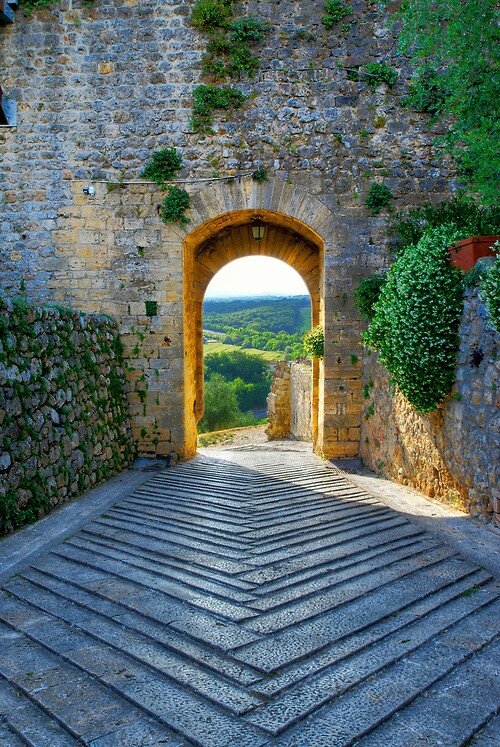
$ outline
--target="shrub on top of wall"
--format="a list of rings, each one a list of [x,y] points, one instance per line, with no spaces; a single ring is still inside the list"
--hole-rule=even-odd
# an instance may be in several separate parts
[[[57,307],[36,307],[21,299],[0,299],[0,535],[37,519],[62,503],[115,474],[129,464],[134,454],[126,396],[121,343],[114,323],[109,317],[88,315]]]
[[[408,247],[392,266],[388,273],[387,280],[374,307],[374,316],[364,338],[368,346],[379,351],[381,362],[390,373],[394,382],[418,412],[431,412],[441,403],[453,384],[458,342],[458,329],[462,308],[463,284],[462,273],[449,264],[447,247],[464,236],[454,228],[447,225],[427,230],[416,245]]]
[[[322,327],[319,324],[304,335],[304,351],[307,357],[319,359],[324,358],[324,332]]]

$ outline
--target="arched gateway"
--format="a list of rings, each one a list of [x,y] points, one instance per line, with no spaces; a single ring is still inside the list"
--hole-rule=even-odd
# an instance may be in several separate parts
[[[64,210],[60,229],[54,233],[62,263],[51,291],[57,299],[84,310],[110,312],[118,321],[126,349],[133,426],[140,452],[164,454],[174,448],[187,458],[196,452],[196,426],[203,412],[202,308],[204,294],[210,280],[225,264],[240,257],[261,254],[285,261],[303,277],[311,295],[313,325],[321,324],[325,331],[325,359],[313,365],[313,431],[315,451],[326,456],[352,456],[358,453],[361,410],[361,379],[359,319],[352,305],[353,289],[363,270],[357,257],[349,256],[351,250],[334,214],[324,204],[301,189],[276,178],[262,184],[246,177],[210,182],[208,186],[191,185],[190,223],[185,227],[161,223],[157,210],[163,196],[153,184],[131,183],[110,191],[101,183],[90,201],[83,193],[84,183],[72,182],[73,204]],[[264,236],[257,242],[251,229],[259,225]]]
[[[313,325],[321,324],[330,330],[326,253],[335,254],[334,240],[337,235],[335,217],[321,202],[302,191],[276,179],[260,184],[248,178],[228,183],[219,183],[201,191],[193,199],[198,219],[183,241],[185,366],[184,370],[185,448],[188,455],[196,452],[196,426],[203,413],[203,376],[202,309],[204,294],[211,279],[227,263],[243,256],[262,255],[273,257],[286,262],[303,277],[311,297]],[[333,390],[329,397],[337,418],[346,415],[347,421],[343,427],[329,425],[330,414],[324,404],[328,394],[327,374],[335,364],[331,357],[328,335],[324,361],[313,364],[313,407],[312,418],[314,447],[319,453],[349,456],[357,452],[358,441],[356,429],[359,425],[352,417],[354,401],[350,403],[352,413],[344,412],[346,401],[333,403]],[[334,385],[340,399],[344,400],[349,386],[337,380]],[[260,227],[262,239],[255,240],[255,227]],[[349,371],[349,377],[358,376],[358,372]],[[336,366],[343,365],[340,357]]]

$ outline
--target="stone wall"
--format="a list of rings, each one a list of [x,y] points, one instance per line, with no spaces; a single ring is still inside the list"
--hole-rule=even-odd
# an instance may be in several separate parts
[[[275,370],[270,394],[268,398],[268,425],[266,431],[269,439],[291,439],[304,441],[312,441],[313,437],[312,428],[312,393],[313,389],[312,374],[312,365],[307,363],[279,363]]]
[[[294,440],[298,440],[311,442],[313,437],[312,430],[312,367],[311,363],[295,363],[290,365],[290,387],[291,409],[291,436]]]
[[[268,425],[266,429],[266,434],[270,440],[289,439],[291,430],[291,399],[290,376],[290,365],[287,363],[279,363],[274,371],[271,391],[267,399],[268,411]]]
[[[121,345],[114,322],[107,317],[85,315],[73,310],[28,305],[23,299],[10,300],[0,297],[0,535],[10,531],[47,513],[55,507],[113,475],[129,464],[134,453],[126,397]]]
[[[460,331],[460,346],[457,363],[456,380],[452,394],[440,408],[430,415],[419,415],[399,392],[391,390],[387,373],[377,362],[377,356],[366,353],[364,363],[364,387],[365,405],[362,426],[361,457],[369,467],[380,474],[420,490],[432,497],[455,503],[483,520],[500,522],[500,386],[500,336],[489,323],[487,312],[476,290],[466,292]]]
[[[174,446],[186,456],[194,450],[193,410],[198,419],[202,407],[194,383],[201,380],[201,361],[189,367],[201,342],[189,339],[189,325],[195,324],[188,304],[197,294],[189,262],[198,262],[198,249],[231,225],[218,219],[245,210],[247,225],[257,218],[295,230],[296,238],[314,242],[321,260],[315,292],[326,341],[324,362],[318,367],[315,401],[319,414],[315,444],[319,453],[331,456],[354,456],[358,451],[361,410],[361,369],[351,361],[360,355],[360,319],[353,303],[353,291],[360,279],[387,266],[391,252],[386,213],[373,217],[364,202],[372,182],[383,182],[392,190],[396,210],[448,196],[454,182],[449,160],[438,160],[431,146],[438,132],[427,117],[400,106],[413,73],[406,58],[397,55],[397,29],[392,12],[396,5],[351,0],[352,14],[330,31],[323,26],[324,0],[240,3],[238,13],[258,14],[271,29],[256,51],[262,65],[254,79],[236,83],[249,97],[241,110],[215,113],[214,135],[199,135],[190,128],[193,88],[202,82],[201,61],[207,40],[189,24],[190,3],[153,0],[146,8],[137,0],[96,0],[91,4],[62,0],[25,18],[19,7],[15,24],[0,29],[0,68],[5,95],[18,101],[18,127],[0,130],[0,287],[17,294],[23,282],[30,298],[63,304],[94,313],[107,312],[119,321],[137,386],[130,394],[135,438],[142,453],[165,454]],[[142,181],[140,173],[154,149],[176,146],[186,163],[177,180],[190,192],[193,206],[188,227],[163,226],[158,212],[162,191]],[[352,68],[383,60],[396,68],[400,76],[393,87],[352,80]],[[270,179],[263,185],[253,184],[249,176],[258,167],[267,169]],[[157,301],[159,314],[151,320],[145,311],[145,301]],[[94,197],[82,193],[90,185],[97,189]],[[160,432],[150,438],[156,420]],[[265,208],[265,216],[250,211]]]

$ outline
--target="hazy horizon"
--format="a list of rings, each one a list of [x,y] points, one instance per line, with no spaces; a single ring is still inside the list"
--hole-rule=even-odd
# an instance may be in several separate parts
[[[255,298],[309,296],[308,289],[300,275],[292,268],[280,260],[268,257],[256,256],[239,258],[227,264],[214,276],[207,289],[205,296],[206,300],[237,298]]]

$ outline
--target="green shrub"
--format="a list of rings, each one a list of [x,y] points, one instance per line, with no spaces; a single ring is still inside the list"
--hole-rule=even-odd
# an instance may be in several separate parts
[[[427,202],[421,207],[414,208],[407,213],[398,213],[391,228],[392,232],[397,236],[399,243],[403,247],[417,243],[427,229],[437,227],[441,225],[452,225],[461,232],[461,238],[477,235],[495,235],[500,234],[500,206],[483,206],[462,196],[458,196],[449,201],[443,201],[436,205]]]
[[[197,0],[194,5],[191,15],[191,23],[196,27],[206,32],[220,29],[228,26],[233,10],[234,0]]]
[[[367,64],[364,68],[364,73],[368,80],[367,81],[372,90],[376,89],[380,84],[384,83],[391,87],[398,80],[398,72],[385,62],[374,62]]]
[[[161,185],[163,185],[169,180],[173,178],[183,167],[182,157],[175,148],[166,148],[155,152],[151,156],[151,161],[144,169],[141,175],[145,178]]]
[[[257,182],[259,183],[263,183],[269,180],[268,174],[267,170],[263,168],[258,169],[252,173],[252,179]]]
[[[161,207],[160,213],[162,221],[166,223],[177,223],[182,226],[186,225],[190,222],[189,218],[185,215],[190,206],[190,196],[184,189],[173,186],[167,186],[168,193]]]
[[[445,84],[443,78],[434,70],[423,68],[419,72],[416,78],[411,81],[407,95],[401,101],[402,105],[420,113],[428,113],[436,117],[442,113],[446,98]]]
[[[304,335],[304,350],[307,357],[314,358],[323,358],[324,354],[324,332],[322,326],[317,326]]]
[[[484,299],[490,318],[493,327],[500,333],[500,254],[497,253],[495,262],[485,275],[481,283],[481,295]]]
[[[151,318],[157,315],[158,311],[158,305],[157,301],[152,300],[148,300],[146,301],[145,302],[145,306],[146,316],[150,317]]]
[[[370,323],[374,315],[374,306],[380,296],[381,291],[387,280],[387,273],[377,275],[373,275],[360,282],[355,291],[355,304],[362,317]]]
[[[453,227],[443,226],[428,230],[416,245],[408,247],[392,266],[374,309],[375,313],[364,339],[366,345],[379,351],[380,360],[410,403],[420,412],[430,412],[441,402],[452,386],[459,340],[458,328],[462,310],[462,272],[450,266],[447,248],[461,237]]]
[[[194,131],[201,133],[212,133],[213,112],[216,110],[230,110],[241,107],[247,98],[241,90],[232,87],[226,86],[199,85],[195,88],[193,92],[194,103],[191,124]]]
[[[385,208],[389,206],[393,198],[392,192],[390,190],[385,184],[373,183],[370,187],[370,189],[365,201],[366,206],[371,210],[372,215],[378,215]]]
[[[324,8],[325,14],[322,18],[322,22],[325,27],[330,30],[337,23],[346,16],[352,14],[352,9],[341,0],[326,0]]]
[[[251,16],[247,16],[238,19],[230,26],[231,38],[230,36],[232,44],[253,43],[257,43],[262,40],[269,27],[259,19]]]

